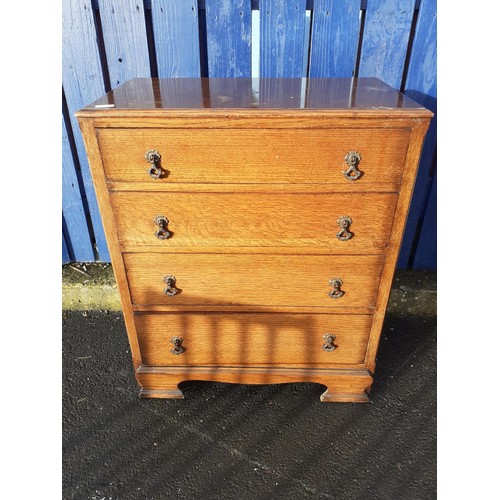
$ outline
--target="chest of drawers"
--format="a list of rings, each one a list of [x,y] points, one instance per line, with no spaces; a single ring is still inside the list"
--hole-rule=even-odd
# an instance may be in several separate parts
[[[133,79],[77,113],[84,139],[121,299],[137,382],[143,397],[183,398],[177,384],[188,379],[255,384],[297,382],[317,382],[327,387],[321,401],[367,401],[375,366],[377,348],[420,155],[431,113],[375,78],[352,79]]]

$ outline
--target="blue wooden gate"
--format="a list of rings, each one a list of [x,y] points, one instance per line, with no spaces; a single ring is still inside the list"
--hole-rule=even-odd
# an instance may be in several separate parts
[[[305,77],[336,77],[369,76],[378,77],[436,113],[436,0],[63,0],[63,244],[63,261],[110,261],[82,138],[73,113],[130,78],[137,77]],[[434,117],[425,144],[398,265],[402,268],[436,268],[436,117]]]

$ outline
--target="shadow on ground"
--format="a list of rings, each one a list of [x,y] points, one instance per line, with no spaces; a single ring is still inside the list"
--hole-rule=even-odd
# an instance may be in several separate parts
[[[201,382],[183,383],[186,400],[144,400],[138,398],[123,319],[120,313],[64,311],[63,316],[63,499],[274,499],[332,498],[339,499],[431,499],[436,497],[436,322],[434,317],[414,316],[386,316],[378,358],[378,364],[369,404],[340,403],[320,403],[319,398],[325,387],[314,384],[293,384],[254,386]]]

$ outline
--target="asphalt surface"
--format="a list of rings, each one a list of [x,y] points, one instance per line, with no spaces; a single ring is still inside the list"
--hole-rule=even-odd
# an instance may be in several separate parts
[[[386,316],[378,358],[378,364],[369,404],[321,403],[318,399],[325,387],[309,383],[257,386],[201,382],[182,383],[186,400],[138,399],[123,318],[120,313],[63,311],[63,499],[252,499],[378,499],[391,500],[436,499],[436,321],[434,316],[392,315]]]

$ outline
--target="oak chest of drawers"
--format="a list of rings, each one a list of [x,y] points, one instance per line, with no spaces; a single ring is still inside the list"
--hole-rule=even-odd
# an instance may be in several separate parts
[[[178,383],[191,379],[244,383],[318,382],[327,387],[321,401],[367,401],[387,302],[423,142],[432,114],[377,79],[134,79],[78,112],[121,300],[140,394],[146,397],[182,398]]]

